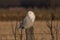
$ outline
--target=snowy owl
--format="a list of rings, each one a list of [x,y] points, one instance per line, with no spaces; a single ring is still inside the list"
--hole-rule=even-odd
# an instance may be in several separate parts
[[[21,29],[26,28],[24,29],[32,27],[34,23],[35,19],[35,15],[33,11],[28,11],[26,15],[23,19],[19,25],[18,29],[19,28],[23,28]]]

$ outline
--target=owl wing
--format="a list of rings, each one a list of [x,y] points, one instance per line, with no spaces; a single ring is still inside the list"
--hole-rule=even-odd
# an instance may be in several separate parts
[[[22,20],[19,25],[20,26],[18,27],[23,29],[25,26],[24,26],[26,22],[26,15]]]

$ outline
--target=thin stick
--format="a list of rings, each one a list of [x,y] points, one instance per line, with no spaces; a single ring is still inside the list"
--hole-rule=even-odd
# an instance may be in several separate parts
[[[12,32],[14,36],[14,40],[16,40],[16,34],[14,30],[12,22],[11,23]]]
[[[22,40],[22,27],[21,29],[21,33],[20,40]]]
[[[59,31],[58,26],[58,19],[57,21],[56,32],[56,40],[58,40],[58,29]]]

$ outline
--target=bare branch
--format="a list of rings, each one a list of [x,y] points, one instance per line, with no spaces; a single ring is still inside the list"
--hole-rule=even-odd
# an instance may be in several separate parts
[[[12,22],[11,21],[11,25],[13,36],[14,34],[14,39],[16,40],[16,34],[14,30]]]
[[[54,40],[54,34],[52,28],[53,30],[52,22],[54,19],[54,17],[52,13],[51,16],[51,22],[50,20],[51,24],[50,25],[48,20],[47,23],[46,23],[49,29],[50,29],[51,35],[52,40]]]

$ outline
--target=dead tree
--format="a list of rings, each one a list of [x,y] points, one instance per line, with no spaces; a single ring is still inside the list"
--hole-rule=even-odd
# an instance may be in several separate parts
[[[52,12],[51,17],[50,23],[51,23],[50,25],[48,19],[47,21],[47,25],[50,30],[52,40],[54,40],[54,38],[53,27],[52,23],[54,19],[54,16]]]

